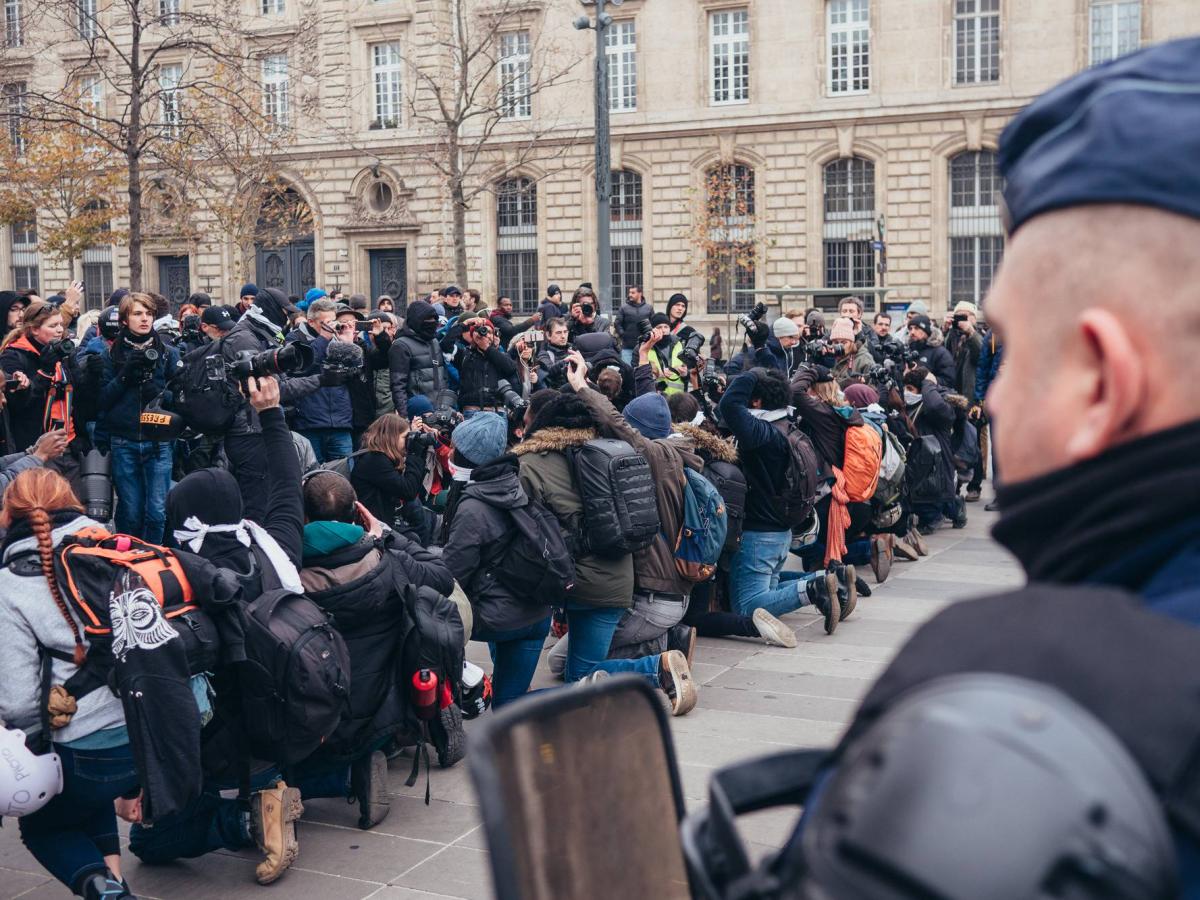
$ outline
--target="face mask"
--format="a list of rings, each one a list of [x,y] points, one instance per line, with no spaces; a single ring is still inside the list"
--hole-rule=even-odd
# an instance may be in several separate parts
[[[922,401],[922,395],[918,393],[914,393],[906,391],[904,396],[906,406],[911,407],[916,405]]]
[[[414,331],[417,335],[425,339],[431,339],[436,335],[438,327],[438,323],[436,318],[429,318],[419,323]]]

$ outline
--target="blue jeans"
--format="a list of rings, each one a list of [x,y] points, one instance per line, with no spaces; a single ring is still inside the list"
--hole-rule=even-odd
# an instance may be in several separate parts
[[[570,637],[568,655],[563,679],[568,683],[580,680],[594,671],[601,670],[614,674],[631,673],[644,676],[655,688],[659,687],[659,659],[658,655],[629,659],[607,659],[613,636],[627,610],[619,608],[602,608],[568,605],[566,612]]]
[[[123,795],[136,791],[139,781],[129,744],[107,749],[83,750],[75,751],[63,745],[55,744],[54,749],[61,761],[64,781],[63,791],[40,810],[18,820],[21,839],[28,850],[51,875],[74,891],[83,880],[106,869],[105,856],[120,854],[120,843],[113,801]]]
[[[635,365],[634,359],[635,351],[634,349],[623,349],[620,352],[622,360],[627,364],[631,366]]]
[[[805,585],[813,576],[796,573],[796,577],[781,578],[791,545],[791,533],[787,531],[773,532],[745,531],[739,548],[732,560],[729,582],[731,598],[731,611],[744,616],[751,616],[755,610],[761,608],[776,616],[791,612],[808,603]]]
[[[353,451],[353,443],[351,431],[346,429],[321,428],[305,430],[300,432],[310,443],[319,464],[350,456]]]
[[[472,640],[488,642],[493,664],[493,708],[497,709],[527,693],[536,670],[551,620],[548,615],[545,619],[525,628],[506,631],[493,631],[481,626],[474,628]]]
[[[171,484],[174,442],[135,441],[113,436],[110,440],[112,477],[117,498],[115,521],[117,532],[133,535],[153,544],[162,544],[165,521],[165,502]]]

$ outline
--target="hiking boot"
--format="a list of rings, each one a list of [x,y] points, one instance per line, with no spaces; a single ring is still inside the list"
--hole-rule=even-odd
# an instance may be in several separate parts
[[[360,813],[358,827],[365,830],[373,827],[386,819],[390,809],[390,802],[387,796],[388,774],[386,755],[380,751],[375,751],[368,756],[352,763],[350,773],[352,799],[358,802]]]
[[[1000,508],[998,500],[993,500],[985,505],[984,509],[988,512],[994,512],[999,511]]]
[[[978,502],[981,498],[981,490],[977,488],[968,488],[965,498],[966,502]]]
[[[671,702],[671,711],[673,716],[682,716],[695,707],[697,700],[697,689],[693,680],[687,660],[683,653],[677,650],[671,650],[660,655],[659,676],[659,683]]]
[[[690,668],[693,662],[697,638],[697,631],[695,627],[679,624],[669,629],[667,633],[667,650],[678,650],[684,654]]]
[[[916,561],[920,558],[916,550],[903,540],[898,540],[893,543],[893,551],[895,557],[905,561]]]
[[[913,527],[911,527],[907,537],[907,542],[921,557],[928,556],[928,550],[927,545],[923,538],[923,534],[931,534],[933,530],[932,527],[926,531],[914,521]]]
[[[855,581],[856,590],[859,597],[869,597],[872,595],[872,591],[868,583],[860,576],[856,576]]]
[[[797,641],[794,631],[766,610],[759,607],[752,615],[752,621],[765,643],[769,645],[793,648],[797,647]]]
[[[837,595],[840,607],[840,620],[845,620],[852,614],[856,606],[858,594],[858,581],[854,565],[845,565],[831,561],[829,569],[836,577],[838,582]]]
[[[823,615],[825,631],[830,635],[834,632],[841,617],[840,605],[838,595],[839,586],[837,575],[827,571],[825,575],[816,577],[808,581],[805,587],[806,594],[810,603]]]
[[[877,583],[884,583],[890,573],[891,563],[891,550],[885,537],[876,534],[871,541],[871,549],[870,564]]]
[[[137,900],[131,892],[126,881],[122,879],[118,879],[110,872],[106,870],[103,874],[99,873],[94,874],[84,881],[79,890],[78,896],[90,900]]]
[[[299,789],[288,787],[281,779],[274,787],[256,792],[251,799],[250,827],[251,835],[260,850],[267,858],[256,867],[256,880],[263,885],[274,882],[293,864],[298,855],[298,843],[295,831],[295,823],[304,812]]]

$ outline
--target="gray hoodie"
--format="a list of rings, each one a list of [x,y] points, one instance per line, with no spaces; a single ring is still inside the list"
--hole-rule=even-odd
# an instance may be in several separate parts
[[[0,577],[0,720],[31,733],[39,728],[40,676],[39,644],[70,655],[75,645],[73,634],[57,607],[43,575],[23,576],[14,574],[9,564],[15,557],[36,550],[36,538],[30,537],[16,541],[5,549]],[[123,709],[119,700],[108,689],[98,689],[80,700],[78,710],[66,726],[54,732],[51,739],[60,743],[69,743],[105,729],[124,725]],[[66,536],[89,526],[99,527],[97,522],[81,515],[52,529],[52,538],[56,548]],[[78,670],[72,663],[54,659],[52,663],[52,684],[62,684]],[[77,626],[83,634],[83,623],[75,616]]]

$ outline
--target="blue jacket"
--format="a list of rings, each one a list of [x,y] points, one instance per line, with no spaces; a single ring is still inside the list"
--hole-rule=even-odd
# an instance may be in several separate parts
[[[737,440],[739,463],[747,482],[744,528],[748,531],[778,532],[791,530],[790,524],[783,519],[776,499],[785,480],[791,452],[786,437],[777,426],[752,414],[748,406],[758,378],[752,373],[742,373],[731,380],[718,406],[722,419]]]
[[[143,440],[140,421],[141,414],[150,401],[164,393],[167,382],[179,371],[180,357],[177,349],[159,340],[155,345],[160,355],[148,380],[143,381],[139,371],[128,368],[114,360],[112,348],[105,347],[100,354],[102,365],[98,408],[97,433],[138,441]]]
[[[974,402],[982,403],[991,384],[998,374],[1002,359],[1003,347],[996,339],[994,334],[989,334],[984,340],[978,361],[975,379]]]
[[[349,388],[343,385],[317,388],[314,392],[295,400],[296,413],[292,428],[298,432],[318,429],[332,429],[351,430],[353,413]],[[313,366],[301,375],[308,376],[319,374],[330,343],[330,338],[323,337],[309,342],[315,354]]]
[[[726,374],[731,377],[755,367],[762,367],[779,371],[789,378],[803,361],[804,351],[800,345],[787,351],[774,335],[770,335],[762,348],[747,348],[737,353],[724,367]]]

